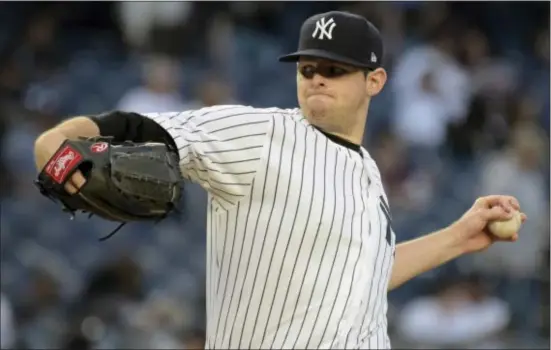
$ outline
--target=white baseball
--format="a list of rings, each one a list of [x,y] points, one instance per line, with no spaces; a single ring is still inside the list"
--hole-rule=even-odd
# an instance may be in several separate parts
[[[491,233],[500,238],[505,238],[503,239],[509,238],[519,231],[522,222],[521,218],[521,214],[519,211],[515,211],[512,218],[508,220],[500,221],[494,221],[489,223],[488,227]]]

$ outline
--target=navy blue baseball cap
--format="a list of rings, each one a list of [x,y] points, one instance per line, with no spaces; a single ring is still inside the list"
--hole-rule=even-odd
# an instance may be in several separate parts
[[[383,42],[379,30],[370,22],[362,16],[348,12],[332,11],[327,13],[317,14],[307,19],[302,25],[300,35],[298,51],[278,58],[282,62],[297,62],[302,56],[327,59],[365,69],[375,69],[382,66],[383,52]]]

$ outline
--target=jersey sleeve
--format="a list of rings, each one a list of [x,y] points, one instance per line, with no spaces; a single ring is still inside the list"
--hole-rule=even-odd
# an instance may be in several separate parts
[[[179,153],[181,170],[184,178],[197,183],[207,190],[220,205],[227,209],[233,206],[242,198],[247,195],[261,161],[264,147],[269,143],[269,130],[272,126],[274,111],[270,109],[258,109],[253,107],[228,105],[211,107],[181,112],[143,114],[162,126],[173,138]]]

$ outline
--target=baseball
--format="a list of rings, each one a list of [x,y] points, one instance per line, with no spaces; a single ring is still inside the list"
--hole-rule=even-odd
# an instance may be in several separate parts
[[[502,221],[494,221],[489,223],[488,227],[491,233],[496,236],[500,238],[509,238],[519,231],[521,224],[521,214],[519,211],[515,211],[512,218],[508,220]]]

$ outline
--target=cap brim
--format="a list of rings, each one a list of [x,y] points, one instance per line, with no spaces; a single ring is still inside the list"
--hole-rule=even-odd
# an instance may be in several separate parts
[[[326,59],[345,64],[360,68],[374,68],[370,65],[367,65],[362,63],[328,51],[316,49],[306,49],[308,50],[303,50],[279,57],[279,62],[296,62],[302,57],[310,57],[317,58]]]

